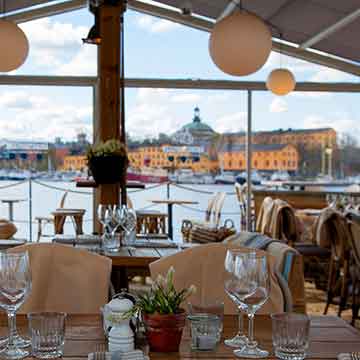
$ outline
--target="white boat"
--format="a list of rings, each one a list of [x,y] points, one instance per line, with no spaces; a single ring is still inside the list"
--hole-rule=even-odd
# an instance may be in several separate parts
[[[277,171],[273,173],[270,178],[271,181],[288,181],[290,180],[290,176],[288,172],[286,171]]]
[[[263,179],[261,175],[255,170],[252,170],[251,173],[251,183],[254,185],[259,185],[262,183]],[[242,185],[247,182],[247,172],[243,171],[245,172],[242,172],[236,176],[236,182]]]
[[[233,185],[234,184],[236,179],[235,178],[234,174],[225,172],[224,172],[216,176],[215,177],[215,184],[229,184]]]
[[[196,174],[190,169],[182,169],[177,172],[177,181],[178,183],[187,184],[202,184],[204,183],[201,177]]]

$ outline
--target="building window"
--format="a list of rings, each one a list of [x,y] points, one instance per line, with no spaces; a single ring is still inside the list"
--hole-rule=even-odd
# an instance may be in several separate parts
[[[265,163],[266,167],[269,167],[270,165],[269,159],[268,161],[267,159]]]
[[[277,167],[278,165],[278,164],[277,160],[274,160],[274,166]]]
[[[258,163],[256,159],[254,162],[254,166],[257,167],[258,165]]]

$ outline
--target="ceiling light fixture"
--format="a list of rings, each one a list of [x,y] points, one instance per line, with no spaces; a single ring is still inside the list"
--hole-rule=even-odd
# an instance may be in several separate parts
[[[25,34],[21,28],[15,23],[7,20],[5,16],[6,12],[5,2],[3,2],[3,7],[2,12],[3,16],[0,20],[0,72],[7,72],[12,71],[20,67],[25,61],[28,55],[29,49],[29,43],[27,38]]]
[[[288,94],[294,90],[296,86],[296,81],[294,76],[292,72],[287,69],[282,67],[282,50],[281,46],[282,42],[282,34],[280,34],[280,41],[281,39],[280,46],[280,67],[271,71],[268,77],[266,82],[266,86],[270,91],[276,95],[283,96]]]
[[[260,69],[266,62],[270,54],[272,46],[272,36],[268,27],[262,19],[256,15],[248,12],[243,9],[240,2],[239,6],[233,12],[216,23],[211,33],[209,41],[209,49],[210,55],[214,63],[225,73],[236,76],[243,76],[251,74]]]

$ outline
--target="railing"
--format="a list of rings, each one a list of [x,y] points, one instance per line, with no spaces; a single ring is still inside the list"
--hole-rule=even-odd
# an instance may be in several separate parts
[[[94,192],[73,189],[69,187],[58,186],[54,184],[35,179],[29,179],[0,186],[0,200],[5,198],[2,191],[7,190],[6,199],[16,195],[9,195],[9,189],[14,188],[28,184],[27,198],[21,200],[28,202],[28,219],[13,219],[15,224],[27,224],[29,234],[28,237],[30,241],[33,241],[33,226],[36,222],[33,216],[34,212],[34,207],[40,202],[46,202],[42,196],[38,197],[34,194],[34,185],[58,192],[66,192],[82,196],[92,196]],[[134,196],[140,193],[147,192],[154,190],[159,189],[159,193],[163,194],[162,198],[167,197],[178,196],[179,191],[193,193],[197,194],[196,200],[201,196],[207,196],[198,206],[191,206],[183,204],[178,206],[192,213],[192,216],[200,216],[205,217],[206,209],[206,203],[209,197],[213,196],[215,192],[223,190],[210,185],[205,189],[198,186],[194,187],[168,182],[160,184],[150,185],[143,189],[133,189],[128,191],[128,195],[134,194]],[[226,195],[230,198],[231,202],[230,206],[232,211],[221,211],[222,219],[235,217],[237,223],[241,222],[239,206],[235,197],[236,193],[232,191],[226,191]],[[325,197],[331,194],[333,198],[337,197],[344,200],[345,202],[349,202],[360,197],[360,193],[347,193],[339,192],[325,191],[321,193]],[[141,207],[137,207],[136,210],[144,210],[159,206],[155,204],[149,204]],[[84,218],[84,222],[88,223],[93,222],[93,218]],[[49,208],[48,215],[56,208],[56,206]],[[277,193],[285,195],[286,192],[280,192]],[[257,192],[255,190],[255,198]],[[159,194],[154,197],[159,197]],[[68,219],[67,223],[71,222]],[[297,193],[296,191],[291,194]]]

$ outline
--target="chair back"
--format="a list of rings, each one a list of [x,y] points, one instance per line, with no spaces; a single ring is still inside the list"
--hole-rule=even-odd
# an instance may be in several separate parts
[[[225,199],[226,194],[223,192],[219,192],[218,194],[217,192],[217,196],[216,200],[213,205],[212,219],[210,219],[213,225],[214,224],[216,228],[217,227],[219,226],[221,217],[221,213]]]
[[[348,221],[348,225],[350,233],[349,242],[349,246],[351,250],[351,254],[354,261],[359,270],[360,268],[360,224],[357,222],[350,220],[352,221]]]
[[[275,203],[271,197],[266,197],[263,201],[257,218],[256,225],[256,231],[263,234],[268,235],[270,234],[270,230],[272,215]]]
[[[290,244],[290,245],[296,242],[299,238],[299,232],[296,218],[295,213],[293,209],[286,201],[279,199],[275,199],[271,216],[270,226],[268,228],[268,235],[274,239],[280,240]]]
[[[212,213],[215,202],[216,203],[219,193],[216,193],[215,195],[210,198],[208,204],[205,215],[205,222],[210,222],[211,220]]]
[[[74,248],[70,246],[51,243],[36,243],[19,246],[7,251],[13,253],[28,251],[30,262],[32,278],[32,289],[30,295],[20,309],[20,313],[27,313],[33,311],[52,311],[72,313],[98,313],[100,307],[104,305],[108,300],[108,296],[110,287],[110,278],[112,263],[110,259],[88,251]]]
[[[59,208],[62,209],[64,208],[66,197],[67,199],[68,191],[65,191],[61,199],[59,204]]]
[[[224,263],[227,249],[234,246],[222,243],[212,243],[210,244],[196,246],[170,256],[162,258],[150,264],[151,277],[154,279],[160,274],[165,274],[172,265],[175,269],[174,282],[176,288],[180,289],[195,285],[198,290],[186,301],[199,304],[202,303],[214,303],[219,301],[223,301],[225,306],[225,314],[237,314],[236,307],[225,293],[224,286],[224,282],[226,278],[226,272],[224,267]],[[267,313],[280,312],[284,311],[284,298],[276,274],[276,265],[274,257],[268,256],[271,282],[271,288],[269,300],[266,303],[259,311],[259,313]],[[260,249],[256,251],[265,254]],[[245,247],[241,249],[248,251]]]

